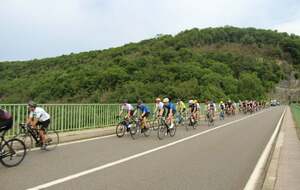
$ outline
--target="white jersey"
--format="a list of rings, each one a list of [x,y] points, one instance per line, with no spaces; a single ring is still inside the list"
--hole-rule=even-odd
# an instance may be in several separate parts
[[[160,102],[156,104],[156,111],[157,109],[162,110],[164,106],[164,104],[162,102]]]
[[[43,122],[50,119],[50,115],[42,108],[40,107],[36,107],[35,110],[30,112],[29,117],[29,118],[33,118],[38,119],[39,122]]]
[[[200,107],[201,108],[199,103],[197,103],[196,106],[197,106],[197,110],[200,111]]]
[[[133,111],[134,109],[132,105],[127,103],[128,104],[122,105],[122,108],[120,109],[128,111]]]

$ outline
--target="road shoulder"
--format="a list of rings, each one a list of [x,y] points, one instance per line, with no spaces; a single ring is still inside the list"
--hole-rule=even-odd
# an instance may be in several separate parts
[[[300,182],[299,178],[300,174],[300,142],[297,136],[295,125],[290,108],[288,108],[285,117],[283,121],[282,127],[277,140],[272,157],[265,180],[262,190],[285,190],[287,189],[292,190],[300,189]]]

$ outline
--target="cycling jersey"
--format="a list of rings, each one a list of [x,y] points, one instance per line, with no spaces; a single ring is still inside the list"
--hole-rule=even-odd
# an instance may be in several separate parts
[[[181,112],[183,112],[186,108],[186,107],[183,101],[181,101],[177,103],[177,109]]]
[[[123,107],[120,109],[128,111],[133,111],[134,109],[132,105],[127,103],[121,106]]]
[[[0,109],[0,121],[4,121],[8,120],[12,118],[11,114],[7,111],[3,109]]]
[[[191,112],[199,111],[197,109],[197,105],[195,104],[191,104],[189,107],[191,108]]]
[[[139,104],[141,105],[137,105],[137,109],[138,109],[143,113],[150,113],[149,109],[148,108],[148,107],[143,104]]]
[[[165,105],[161,102],[157,103],[156,104],[156,110],[162,110],[164,106]]]
[[[197,111],[200,111],[200,104],[198,102],[196,105]]]
[[[176,108],[174,104],[171,102],[170,102],[166,105],[164,105],[164,109],[165,107],[168,111],[169,114],[170,110],[172,110],[174,114],[176,112]]]
[[[50,119],[50,115],[42,108],[40,107],[36,107],[33,112],[32,110],[29,115],[29,118],[33,118],[38,119],[39,122],[43,122],[48,120]]]
[[[220,109],[223,110],[225,109],[225,105],[224,104],[220,104]]]

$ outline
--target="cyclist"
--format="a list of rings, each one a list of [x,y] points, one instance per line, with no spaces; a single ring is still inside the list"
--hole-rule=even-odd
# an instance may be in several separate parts
[[[212,113],[212,117],[214,118],[216,109],[216,106],[214,102],[212,101],[211,100],[207,107],[208,111],[207,109],[208,115],[210,111]]]
[[[127,112],[126,113],[125,119],[127,127],[127,131],[129,131],[131,126],[130,124],[130,120],[132,117],[134,113],[134,108],[130,103],[129,105],[128,100],[124,100],[122,105],[121,110],[119,114],[119,118],[123,113],[123,112]]]
[[[177,102],[176,107],[176,111],[177,109],[180,113],[184,113],[186,110],[186,106],[182,100],[180,99],[178,99]]]
[[[221,111],[220,114],[220,118],[221,116],[224,120],[225,112],[225,105],[222,100],[221,102],[220,100],[219,107]]]
[[[186,106],[182,100],[180,99],[178,99],[177,102],[176,106],[176,110],[178,110],[178,116],[179,122],[182,122],[183,120],[184,114],[186,110]]]
[[[154,113],[156,118],[157,117],[163,114],[164,108],[164,104],[162,103],[160,98],[156,98],[155,102],[156,102]]]
[[[174,127],[173,116],[174,116],[176,112],[176,108],[174,104],[171,102],[170,102],[169,98],[164,98],[163,101],[164,105],[164,109],[165,108],[167,112],[166,117],[166,123],[170,126],[168,127],[172,129]]]
[[[35,128],[38,126],[40,126],[39,135],[41,139],[42,145],[41,144],[42,149],[44,149],[46,148],[46,144],[45,133],[50,123],[50,116],[43,108],[39,107],[37,107],[37,105],[35,102],[31,101],[28,103],[29,111],[30,111],[29,116],[27,120],[27,124],[31,125],[34,129]]]
[[[189,103],[188,101],[191,115],[195,121],[197,118],[197,110],[198,112],[196,102],[195,100],[189,100]]]
[[[221,111],[225,113],[225,103],[224,105],[223,101],[220,101],[219,107]]]
[[[5,131],[11,128],[12,128],[13,124],[13,119],[11,114],[7,111],[3,109],[0,109],[0,132],[3,131]]]
[[[201,116],[200,112],[201,106],[200,108],[200,104],[197,99],[196,101],[195,99],[197,109],[197,113],[196,116],[197,120],[200,119],[200,114]]]
[[[141,132],[143,133],[146,130],[148,130],[149,126],[147,126],[147,119],[150,115],[150,113],[149,108],[145,105],[143,104],[142,100],[138,100],[137,105],[137,110],[140,110],[141,112],[140,118],[142,126]]]

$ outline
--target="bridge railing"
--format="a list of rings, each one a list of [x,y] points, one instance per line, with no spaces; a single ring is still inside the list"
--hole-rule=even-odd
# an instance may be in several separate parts
[[[116,117],[119,113],[121,106],[118,104],[39,104],[39,106],[43,108],[50,114],[51,118],[51,128],[60,131],[72,131],[86,129],[99,128],[106,127],[114,125],[119,121]],[[16,134],[19,130],[19,124],[25,122],[28,115],[28,109],[26,104],[0,104],[0,108],[2,108],[8,111],[13,114],[14,125],[13,129],[9,131],[9,135]],[[147,104],[153,113],[154,110],[154,104]]]
[[[39,106],[43,108],[50,114],[51,118],[51,122],[50,127],[58,131],[74,131],[78,130],[108,127],[114,125],[119,121],[116,117],[118,115],[121,108],[120,104],[39,104]],[[0,108],[3,108],[13,114],[14,125],[13,129],[9,131],[9,135],[15,134],[19,132],[19,124],[25,122],[28,115],[28,109],[26,104],[0,104]],[[154,110],[155,104],[146,104],[150,109],[152,114]],[[204,114],[205,105],[201,103],[201,114]]]

